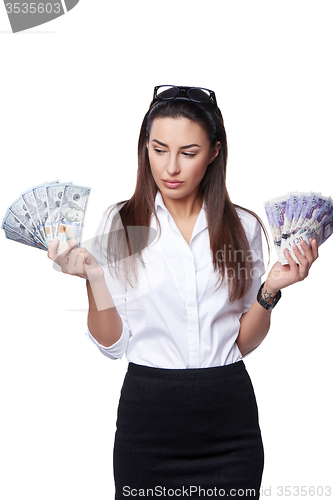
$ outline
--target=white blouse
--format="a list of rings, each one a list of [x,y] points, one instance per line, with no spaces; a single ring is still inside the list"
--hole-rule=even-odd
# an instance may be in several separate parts
[[[253,266],[253,281],[250,291],[241,299],[228,304],[228,289],[225,280],[218,290],[215,290],[218,273],[213,270],[205,208],[205,202],[198,216],[189,246],[164,203],[159,190],[155,199],[156,210],[161,226],[161,237],[157,238],[142,251],[141,262],[138,267],[139,284],[136,289],[123,284],[111,275],[105,263],[107,233],[110,226],[110,221],[103,232],[106,216],[105,211],[96,235],[97,244],[92,246],[92,253],[104,270],[106,283],[114,301],[123,324],[122,334],[118,341],[109,347],[105,347],[97,342],[87,328],[86,334],[97,346],[103,354],[114,360],[122,357],[125,352],[128,361],[148,366],[166,368],[196,368],[217,366],[235,363],[243,358],[236,343],[242,314],[246,313],[256,299],[262,276],[265,272],[262,248],[261,228],[257,219],[250,214],[239,209],[237,211],[246,233],[252,254]],[[151,215],[151,227],[158,231],[155,215]]]

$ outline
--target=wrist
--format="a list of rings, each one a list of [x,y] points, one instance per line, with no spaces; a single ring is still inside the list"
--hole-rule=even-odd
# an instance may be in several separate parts
[[[270,284],[268,281],[265,281],[262,288],[261,293],[262,298],[267,302],[270,303],[272,303],[276,296],[279,291],[279,290],[272,286]]]
[[[98,266],[97,268],[94,268],[88,271],[87,272],[87,278],[90,284],[97,284],[105,282],[104,271],[101,267]]]
[[[274,289],[269,288],[269,284],[265,287],[266,283],[264,282],[261,286],[258,291],[257,298],[257,300],[262,307],[267,310],[272,310],[276,305],[280,299],[282,294],[281,295],[281,290],[276,291],[275,287]]]
[[[104,273],[103,274],[97,277],[91,277],[89,280],[89,276],[87,281],[89,282],[90,286],[95,287],[93,288],[98,288],[102,286],[106,286],[105,278]]]

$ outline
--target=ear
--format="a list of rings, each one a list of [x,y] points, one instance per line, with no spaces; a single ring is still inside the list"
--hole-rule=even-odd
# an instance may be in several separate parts
[[[218,155],[220,151],[221,145],[220,141],[217,141],[217,142],[213,149],[212,148],[212,152],[209,163],[210,165],[215,159]]]

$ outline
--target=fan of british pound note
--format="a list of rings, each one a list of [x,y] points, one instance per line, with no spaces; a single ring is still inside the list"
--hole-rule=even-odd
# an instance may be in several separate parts
[[[75,238],[80,245],[82,232],[87,204],[91,188],[76,185],[71,182],[62,183],[58,180],[51,182],[46,182],[37,186],[30,188],[20,195],[8,208],[2,223],[6,237],[18,242],[41,249],[47,250],[50,242],[53,238],[58,238],[61,245],[70,238]]]
[[[333,202],[332,198],[323,196],[319,193],[314,192],[306,193],[295,191],[274,199],[264,202],[265,209],[278,258],[281,264],[289,264],[283,253],[284,248],[287,248],[294,260],[299,264],[299,262],[292,249],[292,247],[295,243],[304,256],[304,252],[300,244],[303,240],[310,245],[310,238],[314,238],[319,246],[325,242],[333,232]]]

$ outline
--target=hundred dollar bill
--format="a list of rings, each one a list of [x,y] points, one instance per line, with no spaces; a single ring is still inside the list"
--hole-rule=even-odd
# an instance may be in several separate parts
[[[8,208],[2,223],[2,228],[13,236],[12,240],[16,237],[17,241],[23,242],[24,241],[32,246],[41,248],[46,250],[45,246],[41,244],[37,238],[31,233],[22,221],[11,212],[9,208]]]
[[[80,244],[86,209],[91,188],[75,185],[71,182],[60,183],[56,181],[46,182],[28,189],[17,198],[8,208],[2,224],[6,237],[21,243],[47,250],[51,240],[59,236],[62,242],[75,238]]]
[[[22,243],[28,246],[32,246],[32,247],[40,249],[45,250],[45,249],[39,246],[32,243],[24,238],[19,234],[12,230],[6,229],[4,228],[6,238]]]
[[[27,207],[21,195],[10,205],[9,210],[23,225],[26,229],[32,236],[34,240],[42,245],[44,245],[43,241],[40,237],[36,227],[35,226],[27,209]]]
[[[45,222],[46,233],[48,245],[52,239],[56,237],[60,220],[60,208],[63,199],[65,188],[68,183],[58,183],[54,185],[47,185],[46,188],[47,197],[48,215],[47,219]]]
[[[7,238],[8,236],[6,235],[11,235],[12,237],[11,239],[18,241],[27,245],[31,245],[32,246],[37,247],[37,245],[35,241],[29,238],[30,234],[27,238],[24,235],[23,229],[24,231],[25,229],[22,224],[21,228],[21,223],[15,218],[15,222],[16,222],[20,223],[18,227],[14,228],[14,224],[11,224],[11,221],[8,221],[8,212],[10,213],[10,217],[14,217],[8,210],[2,224],[2,227],[4,230]],[[6,218],[6,223],[5,221]]]
[[[58,251],[59,251],[63,244],[68,241],[74,239],[76,240],[75,235],[70,226],[65,226],[60,223],[59,227],[59,231],[57,237],[59,241]],[[77,245],[80,246],[80,245],[81,244]]]
[[[47,237],[45,223],[48,218],[48,208],[47,197],[46,186],[56,184],[60,181],[56,180],[51,182],[46,182],[43,184],[36,186],[32,188],[32,192],[35,199],[35,204],[37,212],[36,213],[37,221],[37,225],[40,229],[40,231],[43,235],[46,245],[48,245],[48,239]]]
[[[71,184],[65,186],[62,202],[60,207],[60,211],[58,231],[56,235],[60,242],[60,247],[67,239],[76,238],[80,247],[81,240],[81,236],[84,225],[84,221],[87,204],[91,189],[86,187]]]
[[[38,212],[36,204],[36,200],[33,193],[32,188],[28,189],[28,190],[21,194],[23,200],[31,221],[31,223],[34,228],[35,233],[43,243],[46,247],[46,242],[44,234],[41,227],[38,215]]]

